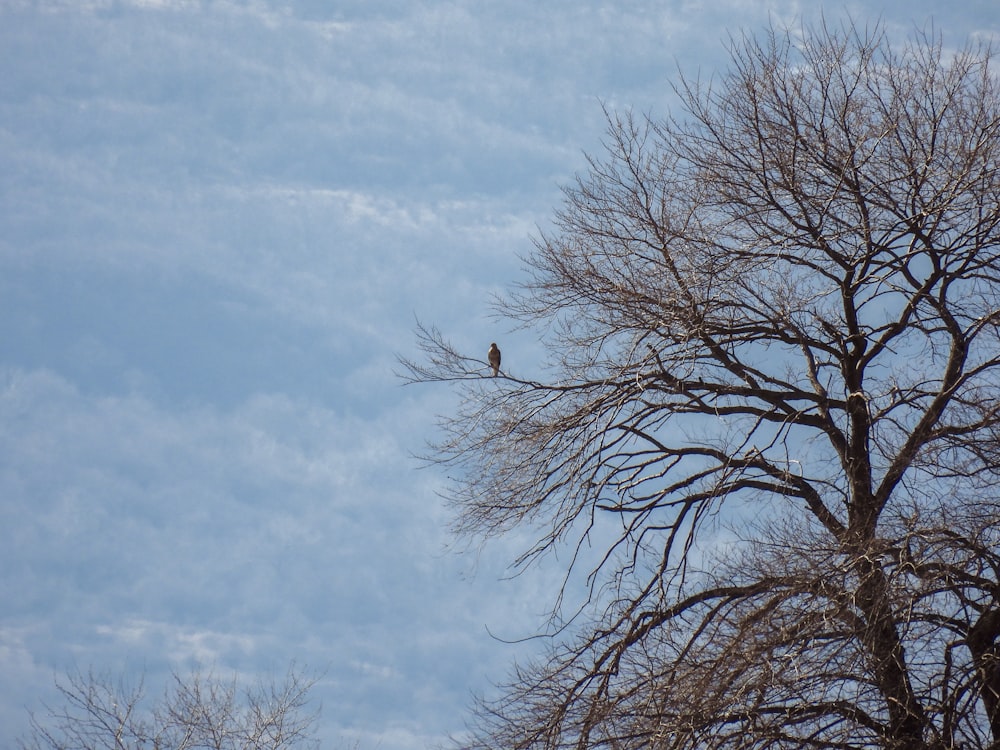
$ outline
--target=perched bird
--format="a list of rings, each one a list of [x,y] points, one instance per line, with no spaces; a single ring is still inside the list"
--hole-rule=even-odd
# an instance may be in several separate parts
[[[501,353],[495,342],[490,344],[490,348],[488,354],[488,361],[492,369],[493,378],[499,374],[501,361]]]

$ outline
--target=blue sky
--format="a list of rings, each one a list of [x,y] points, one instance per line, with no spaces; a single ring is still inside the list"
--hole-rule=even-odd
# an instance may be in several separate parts
[[[507,581],[517,537],[468,551],[448,537],[443,473],[413,460],[452,401],[446,389],[403,387],[393,373],[396,354],[413,355],[415,319],[438,325],[460,348],[483,355],[492,339],[501,343],[505,365],[527,371],[539,357],[537,338],[493,316],[487,300],[520,277],[521,260],[588,152],[599,153],[605,106],[664,114],[673,107],[670,85],[678,68],[707,75],[725,65],[725,35],[801,19],[882,18],[893,35],[933,20],[949,44],[1000,34],[1000,11],[994,1],[834,4],[741,0],[636,0],[629,2],[506,0],[0,0],[0,746],[7,747],[27,728],[27,710],[53,699],[52,678],[74,667],[145,676],[154,693],[167,673],[199,663],[225,673],[282,674],[290,662],[324,674],[313,694],[324,705],[320,730],[326,745],[399,750],[427,747],[461,731],[470,693],[486,690],[539,644],[504,645],[486,630],[513,639],[533,633],[551,602],[559,562]]]

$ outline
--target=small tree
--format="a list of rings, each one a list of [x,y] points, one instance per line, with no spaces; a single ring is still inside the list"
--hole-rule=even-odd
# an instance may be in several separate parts
[[[483,379],[483,363],[452,348],[434,328],[419,331],[426,360],[405,362],[410,381],[459,381],[465,404],[445,424],[433,458],[458,469],[453,497],[458,532],[488,538],[517,526],[541,530],[519,565],[564,545],[605,544],[591,575],[590,606],[555,638],[548,658],[517,671],[500,700],[482,704],[472,745],[485,748],[1000,748],[1000,335],[1000,99],[989,47],[972,45],[946,56],[939,41],[922,34],[895,50],[881,30],[821,27],[798,39],[780,30],[732,41],[730,69],[713,82],[681,80],[684,117],[662,121],[611,114],[606,156],[568,191],[553,233],[537,241],[527,284],[498,305],[498,313],[539,329],[552,356],[543,377],[519,380],[512,357],[502,378]]]
[[[173,682],[158,701],[148,702],[142,682],[133,686],[106,676],[78,673],[69,675],[66,682],[56,682],[64,701],[63,707],[49,707],[45,717],[32,716],[32,732],[30,738],[20,743],[21,750],[287,750],[319,746],[313,735],[317,714],[307,711],[308,693],[315,681],[291,670],[282,683],[261,683],[241,690],[235,675],[229,682],[195,672],[185,679],[174,674]]]

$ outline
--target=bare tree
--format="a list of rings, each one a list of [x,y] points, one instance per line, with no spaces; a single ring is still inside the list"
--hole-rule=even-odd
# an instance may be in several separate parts
[[[20,744],[21,750],[287,750],[319,747],[313,735],[317,714],[307,710],[309,691],[316,681],[290,670],[282,683],[263,682],[241,689],[235,676],[229,681],[196,672],[185,678],[174,675],[172,684],[158,701],[149,702],[142,683],[133,685],[105,676],[78,673],[69,675],[66,682],[56,684],[65,702],[61,707],[49,707],[45,717],[32,716],[32,735]]]
[[[540,332],[552,357],[535,377],[484,379],[483,361],[459,353],[433,327],[419,330],[424,359],[404,361],[411,382],[456,381],[464,399],[431,457],[453,467],[457,532],[487,539],[519,526],[539,531],[517,565],[568,545],[578,566],[586,546],[601,545],[598,561],[587,566],[591,594],[578,615],[558,619],[548,658],[517,670],[499,699],[481,704],[472,745],[485,748],[1000,748],[1000,442],[1000,98],[989,46],[973,44],[946,55],[939,38],[919,33],[900,48],[881,30],[822,27],[796,35],[778,28],[730,42],[731,66],[712,81],[680,79],[683,114],[663,120],[610,113],[607,151],[567,193],[553,232],[537,240],[526,281],[497,310]]]

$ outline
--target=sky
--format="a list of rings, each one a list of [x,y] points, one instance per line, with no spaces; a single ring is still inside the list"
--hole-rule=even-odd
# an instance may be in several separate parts
[[[57,701],[53,680],[79,668],[139,679],[155,694],[173,669],[280,678],[292,664],[319,677],[311,695],[323,708],[317,731],[325,748],[415,750],[461,738],[472,696],[503,680],[514,660],[530,658],[545,642],[523,639],[541,629],[559,580],[558,559],[513,578],[508,565],[526,541],[515,536],[480,547],[450,537],[446,471],[416,459],[455,400],[446,385],[402,386],[395,358],[416,355],[416,321],[438,326],[461,350],[481,356],[497,340],[506,366],[528,372],[541,355],[537,333],[513,330],[489,300],[524,277],[522,262],[589,154],[600,155],[606,108],[662,115],[677,111],[671,88],[679,73],[710,75],[726,68],[726,38],[776,23],[881,19],[892,36],[932,23],[947,43],[1000,38],[1000,6],[993,0],[833,3],[747,0],[0,0],[0,748],[27,732],[29,711]]]

